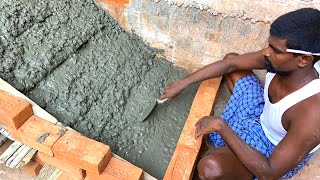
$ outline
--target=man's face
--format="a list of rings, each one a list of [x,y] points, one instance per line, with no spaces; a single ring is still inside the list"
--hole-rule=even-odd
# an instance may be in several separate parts
[[[286,51],[287,47],[286,44],[287,40],[283,39],[270,35],[268,39],[269,44],[268,47],[264,49],[263,53],[265,57],[265,67],[268,72],[279,74],[281,76],[286,76],[296,67],[294,63],[294,57],[292,53],[287,53]]]
[[[279,74],[281,76],[287,76],[288,74],[288,72],[284,71],[282,71],[276,70],[267,56],[264,56],[265,60],[264,58],[265,62],[265,67],[267,71],[267,72]]]

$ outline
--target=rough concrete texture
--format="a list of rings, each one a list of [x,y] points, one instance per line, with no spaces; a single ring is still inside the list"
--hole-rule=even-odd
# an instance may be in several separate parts
[[[143,122],[139,121],[140,114],[145,106],[152,100],[158,98],[165,84],[186,75],[186,71],[178,68],[173,68],[171,63],[155,56],[160,51],[148,47],[137,35],[127,33],[105,12],[98,9],[92,1],[88,0],[81,1],[75,0],[45,1],[5,0],[0,6],[4,10],[0,12],[1,62],[0,76],[16,88],[24,93],[60,121],[70,126],[86,136],[110,145],[113,151],[158,178],[162,177],[169,162],[195,94],[197,86],[193,86],[173,100],[157,106],[148,119]]]
[[[270,23],[279,16],[287,12],[304,7],[311,7],[320,8],[320,1],[298,0],[270,0],[256,1],[244,0],[229,1],[217,0],[213,1],[207,0],[155,0],[151,1],[147,0],[133,0],[126,4],[125,8],[116,8],[114,4],[108,4],[108,0],[96,0],[106,9],[110,10],[111,14],[120,22],[122,26],[135,32],[154,47],[165,49],[167,59],[192,71],[207,64],[221,59],[225,53],[230,52],[244,53],[260,49],[266,45]]]
[[[7,0],[0,4],[0,8],[5,10],[1,12],[0,28],[1,26],[1,46],[3,50],[1,55],[2,63],[1,77],[12,83],[18,90],[25,91],[30,89],[63,62],[69,56],[84,44],[92,36],[100,29],[104,26],[106,17],[105,13],[93,13],[97,8],[85,2],[70,3],[66,1],[42,1],[38,0],[26,1],[15,1]],[[86,10],[80,11],[86,6]]]

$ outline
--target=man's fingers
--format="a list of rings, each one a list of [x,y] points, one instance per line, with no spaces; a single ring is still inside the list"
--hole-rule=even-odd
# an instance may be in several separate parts
[[[195,126],[201,126],[202,122],[202,119],[204,118],[199,119],[196,123]]]
[[[167,95],[164,94],[160,96],[159,99],[160,100],[162,100],[168,98]]]
[[[199,133],[195,133],[195,139],[196,141],[199,137]]]
[[[195,138],[196,140],[205,133],[202,133],[204,132],[199,131],[195,133]]]
[[[201,130],[202,132],[201,123],[202,125],[201,121],[198,121],[195,125],[195,139],[197,140],[201,134],[202,133]]]
[[[196,130],[196,132],[200,130],[201,126],[201,122],[199,121],[195,124]]]
[[[160,96],[159,99],[160,100],[162,100],[167,101],[172,99],[172,96],[169,96],[168,94],[164,94]]]

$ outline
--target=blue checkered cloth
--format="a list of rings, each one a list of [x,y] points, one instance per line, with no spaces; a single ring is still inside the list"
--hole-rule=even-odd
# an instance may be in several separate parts
[[[259,151],[267,157],[271,155],[275,147],[269,140],[265,135],[260,122],[260,116],[263,110],[264,104],[264,90],[262,85],[259,79],[254,73],[250,75],[246,76],[237,81],[234,87],[234,91],[228,102],[226,107],[220,117],[225,120],[228,124],[239,137],[249,145]],[[220,135],[216,132],[209,134],[209,138],[213,146],[218,147],[226,147],[227,145]],[[298,166],[288,173],[281,178],[286,179],[291,177],[295,174],[305,165],[307,161],[311,158],[312,154],[309,154]]]

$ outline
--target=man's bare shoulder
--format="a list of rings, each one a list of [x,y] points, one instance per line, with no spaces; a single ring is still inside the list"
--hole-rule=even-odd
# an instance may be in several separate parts
[[[316,135],[316,139],[319,139],[316,141],[320,142],[320,130],[319,132],[320,126],[320,93],[317,94],[312,96],[298,103],[294,106],[288,110],[288,116],[291,120],[290,121],[290,128],[292,128],[299,129],[303,131],[307,130],[311,134],[315,135],[314,132],[318,132],[318,135]]]
[[[277,146],[278,150],[284,151],[288,154],[291,154],[291,161],[293,162],[298,159],[295,163],[299,162],[320,143],[320,111],[318,110],[320,107],[320,93],[312,96],[306,99],[301,101],[293,106],[287,110],[283,116],[282,122],[286,127],[287,133],[281,142]]]
[[[298,104],[298,107],[301,108],[306,111],[305,115],[310,113],[311,114],[315,114],[319,115],[317,116],[320,120],[320,110],[319,112],[320,104],[320,93],[318,93],[308,98],[303,101],[301,101],[301,105]]]

